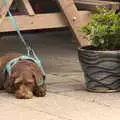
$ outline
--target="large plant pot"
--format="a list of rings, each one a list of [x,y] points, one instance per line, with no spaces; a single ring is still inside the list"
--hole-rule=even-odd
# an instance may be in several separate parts
[[[89,91],[98,92],[111,92],[120,91],[120,51],[99,51],[95,48],[91,46],[86,46],[84,47],[78,48],[78,52],[79,60],[83,69],[86,83],[86,86]]]

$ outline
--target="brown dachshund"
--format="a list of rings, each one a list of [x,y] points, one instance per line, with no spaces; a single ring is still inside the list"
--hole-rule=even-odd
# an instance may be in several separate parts
[[[9,75],[7,71],[5,72],[3,72],[3,70],[6,65],[9,61],[22,55],[23,54],[15,53],[9,53],[11,54],[7,54],[0,58],[0,78],[1,76],[0,83],[0,89],[4,89],[8,92],[13,93],[15,93],[15,96],[20,99],[29,99],[33,97],[33,95],[37,96],[38,97],[42,97],[46,95],[46,88],[44,78],[45,77],[42,72],[42,71],[38,65],[34,62],[30,60],[22,59],[21,59],[13,66],[11,71],[11,75]]]

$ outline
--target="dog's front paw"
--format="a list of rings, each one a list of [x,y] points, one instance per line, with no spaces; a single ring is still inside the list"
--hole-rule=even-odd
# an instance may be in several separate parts
[[[34,92],[35,96],[40,97],[44,97],[46,94],[46,86],[45,85],[41,85],[41,86],[36,87]]]

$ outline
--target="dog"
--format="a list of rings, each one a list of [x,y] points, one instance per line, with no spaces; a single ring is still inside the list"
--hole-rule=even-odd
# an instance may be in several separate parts
[[[46,95],[46,88],[45,81],[45,77],[41,69],[34,61],[27,59],[20,59],[12,66],[11,70],[11,74],[9,74],[9,72],[5,70],[5,66],[9,63],[8,62],[14,59],[18,58],[23,55],[19,53],[8,53],[0,58],[0,88],[1,90],[5,90],[10,93],[14,93],[16,97],[16,98],[23,99],[31,99],[34,95],[38,97],[42,97]]]

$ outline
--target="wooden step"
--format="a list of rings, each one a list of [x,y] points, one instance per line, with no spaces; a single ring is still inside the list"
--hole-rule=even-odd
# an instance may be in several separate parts
[[[81,10],[81,9],[84,10],[82,9],[92,11],[97,11],[96,6],[103,6],[107,8],[108,9],[118,9],[120,7],[120,3],[118,2],[103,1],[100,0],[74,0],[74,2],[75,2],[78,9]]]

